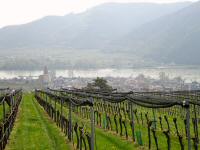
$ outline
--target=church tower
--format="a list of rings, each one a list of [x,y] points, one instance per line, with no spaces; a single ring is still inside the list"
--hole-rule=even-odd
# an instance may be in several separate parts
[[[43,72],[44,75],[47,75],[48,74],[48,70],[47,66],[45,66]]]

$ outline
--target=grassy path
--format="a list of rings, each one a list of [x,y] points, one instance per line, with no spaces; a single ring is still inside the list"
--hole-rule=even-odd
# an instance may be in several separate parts
[[[23,99],[21,103],[18,115],[14,128],[10,137],[10,140],[6,148],[8,150],[24,150],[28,149],[33,150],[65,150],[70,149],[70,146],[66,144],[66,139],[59,130],[53,122],[49,119],[47,115],[44,111],[35,100],[32,100],[32,98],[31,94],[26,94]]]

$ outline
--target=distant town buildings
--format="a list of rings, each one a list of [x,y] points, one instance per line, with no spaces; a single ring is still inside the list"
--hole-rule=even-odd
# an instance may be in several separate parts
[[[74,72],[71,68],[69,71],[68,69],[68,76],[69,78],[73,78],[74,76]]]
[[[178,77],[170,78],[163,73],[160,73],[159,79],[154,79],[141,74],[134,78],[134,77],[125,78],[119,77],[108,77],[104,78],[108,81],[108,84],[119,91],[171,91],[190,90],[200,90],[200,83],[196,82],[188,83],[184,82],[186,81],[180,77]],[[70,77],[66,78],[62,77],[57,77],[51,84],[52,88],[69,87],[81,88],[86,87],[88,83],[92,82],[94,78],[84,78],[76,77],[72,78]]]
[[[43,87],[46,87],[50,85],[52,81],[56,78],[56,73],[54,71],[50,72],[48,70],[47,66],[45,66],[43,72],[43,74],[39,76],[39,80]]]
[[[172,91],[189,90],[187,91],[194,90],[200,90],[200,82],[195,81],[191,82],[186,82],[186,80],[180,77],[175,77],[171,78],[167,75],[164,73],[160,73],[158,78],[157,79],[146,76],[142,74],[141,74],[136,77],[106,77],[105,79],[107,80],[108,84],[119,91]],[[52,71],[49,71],[47,67],[45,66],[41,75],[37,76],[31,76],[31,72],[29,76],[19,76],[18,78],[6,79],[0,79],[1,85],[11,85],[10,88],[14,85],[20,87],[23,85],[23,87],[30,89],[40,88],[44,88],[48,87],[57,88],[63,87],[64,88],[82,88],[86,86],[87,86],[87,84],[92,82],[94,78],[86,78],[78,77],[74,76],[74,73],[72,69],[68,73],[68,77],[61,77],[63,76],[56,77],[56,72]]]

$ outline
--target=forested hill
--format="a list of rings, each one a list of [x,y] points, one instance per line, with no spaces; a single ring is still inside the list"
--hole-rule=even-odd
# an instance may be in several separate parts
[[[103,4],[90,9],[85,12],[78,14],[70,14],[63,16],[48,16],[30,23],[22,25],[5,27],[0,30],[0,49],[20,49],[45,48],[52,47],[60,48],[89,49],[91,48],[96,49],[101,48],[109,42],[117,38],[117,37],[121,37],[127,34],[134,29],[146,23],[156,19],[160,17],[177,11],[189,5],[190,3],[157,4],[147,3],[130,3],[126,4],[120,3],[110,3],[106,4]]]
[[[2,57],[12,54],[12,58],[7,58],[6,66],[0,63],[0,68],[9,69],[13,67],[16,63],[23,69],[25,64],[25,68],[30,69],[39,66],[47,65],[62,68],[73,66],[81,68],[102,67],[124,67],[139,66],[151,64],[156,65],[163,64],[200,65],[200,59],[198,59],[200,46],[200,2],[191,3],[187,2],[184,3],[156,4],[152,3],[109,3],[100,5],[78,14],[70,14],[63,16],[48,16],[24,25],[10,26],[0,29],[0,53]],[[27,54],[29,59],[26,58]]]
[[[177,64],[200,64],[200,59],[198,58],[200,54],[200,41],[199,43],[200,35],[200,2],[197,2],[177,12],[160,18],[156,20],[146,24],[136,30],[134,30],[123,38],[119,39],[112,43],[112,45],[117,45],[118,42],[119,49],[123,48],[133,52],[145,58],[150,58],[162,62],[173,62]]]

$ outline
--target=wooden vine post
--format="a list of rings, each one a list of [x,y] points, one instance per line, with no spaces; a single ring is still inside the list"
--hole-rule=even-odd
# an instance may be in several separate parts
[[[45,98],[46,104],[46,111],[48,108],[47,104],[49,103],[47,103],[48,99],[47,93]]]
[[[135,143],[135,139],[134,126],[134,120],[133,107],[133,103],[131,103],[131,108],[130,106],[131,110],[130,108],[131,114],[131,121],[132,127],[131,125],[132,129],[132,138]]]
[[[198,123],[197,112],[196,105],[193,105],[194,109],[193,107],[194,111],[194,116],[195,114],[194,126],[195,132],[196,144],[198,148],[199,140],[198,127]],[[195,94],[196,96],[196,93]],[[196,99],[196,101],[197,101],[197,100]]]
[[[57,100],[55,98],[54,103],[54,119],[55,123],[57,119],[56,110],[57,108],[56,107],[57,103],[56,105]]]
[[[94,115],[94,107],[93,106],[94,102],[92,97],[91,99],[92,105],[90,106],[91,116],[91,150],[94,150],[95,140],[95,123],[94,120],[95,122],[94,118],[95,120]]]
[[[155,109],[153,107],[152,109],[154,122],[153,123],[153,128],[156,129],[156,122]]]
[[[188,146],[188,150],[191,150],[191,144],[190,129],[190,105],[189,101],[183,101],[183,106],[186,110],[186,124],[187,134]]]
[[[68,137],[69,141],[72,141],[72,104],[73,103],[69,102],[69,116],[68,114],[69,126]]]
[[[3,100],[3,120],[5,120],[6,116],[5,103],[5,97]]]

